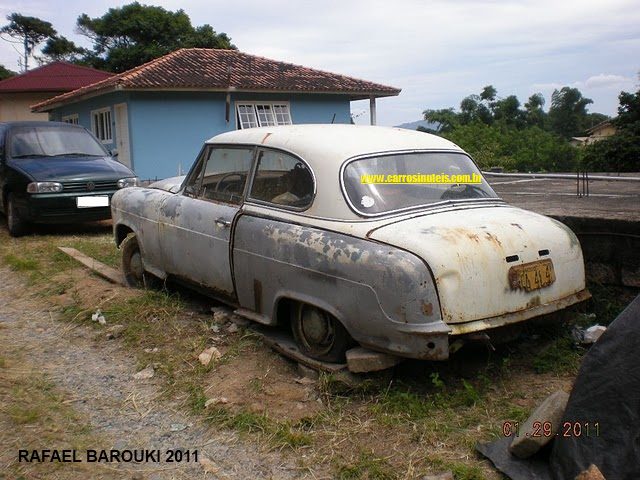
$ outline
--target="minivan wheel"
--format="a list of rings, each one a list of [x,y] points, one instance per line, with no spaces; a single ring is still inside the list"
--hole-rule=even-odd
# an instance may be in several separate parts
[[[14,237],[18,237],[24,235],[27,231],[27,222],[21,218],[15,206],[15,200],[13,194],[9,193],[7,197],[6,209],[7,225],[10,235]]]
[[[301,352],[311,358],[322,361],[336,363],[345,362],[345,354],[352,342],[350,335],[341,323],[333,316],[327,312],[311,305],[299,303],[292,308],[291,317],[291,325],[294,338]]]
[[[125,281],[128,286],[136,288],[141,288],[145,286],[145,273],[142,258],[142,254],[135,234],[129,234],[124,240],[120,247],[122,252],[121,265]]]

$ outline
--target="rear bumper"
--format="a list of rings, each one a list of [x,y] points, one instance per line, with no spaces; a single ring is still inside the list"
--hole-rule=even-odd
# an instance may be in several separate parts
[[[358,341],[361,345],[374,350],[381,351],[402,357],[424,360],[445,360],[449,358],[450,344],[456,337],[474,333],[487,331],[508,325],[519,323],[529,319],[558,311],[588,299],[592,296],[586,288],[578,292],[558,300],[537,306],[521,311],[464,323],[449,325],[441,321],[424,324],[408,324],[396,327],[383,338],[369,339],[369,341]]]
[[[76,194],[72,193],[48,194],[34,194],[20,199],[16,199],[16,208],[23,219],[29,222],[36,223],[58,224],[91,221],[103,220],[111,218],[111,213],[110,206],[81,208],[77,207],[77,201],[78,197],[86,197],[107,196],[109,200],[109,206],[114,191],[110,191],[91,194]]]
[[[586,288],[578,292],[562,298],[558,300],[528,308],[524,310],[465,323],[450,324],[451,331],[451,335],[460,335],[482,331],[517,323],[528,319],[557,311],[589,299],[592,296]]]

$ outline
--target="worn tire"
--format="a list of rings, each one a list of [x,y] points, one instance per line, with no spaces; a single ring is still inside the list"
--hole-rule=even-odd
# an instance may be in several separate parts
[[[124,240],[121,244],[120,247],[122,253],[121,264],[123,274],[125,282],[128,286],[136,288],[143,288],[145,285],[145,272],[143,266],[142,255],[136,235],[131,232]]]
[[[346,352],[353,342],[349,334],[342,324],[333,316],[327,312],[311,305],[303,303],[298,303],[291,309],[291,326],[293,335],[298,347],[303,354],[311,358],[322,361],[336,363],[344,362]]]
[[[28,225],[26,221],[21,218],[15,207],[15,201],[12,193],[9,193],[7,197],[6,206],[6,212],[7,224],[8,230],[11,236],[18,237],[26,234],[28,229]]]

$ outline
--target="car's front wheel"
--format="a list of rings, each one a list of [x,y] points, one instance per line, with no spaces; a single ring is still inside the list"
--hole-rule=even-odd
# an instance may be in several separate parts
[[[28,225],[26,221],[21,217],[15,205],[15,199],[12,193],[9,193],[7,197],[6,210],[7,224],[8,230],[11,236],[16,237],[21,236],[27,233]]]
[[[136,288],[141,288],[145,286],[145,273],[142,259],[142,255],[136,235],[132,233],[125,238],[120,247],[122,253],[121,264],[125,282],[128,286]]]
[[[301,352],[311,358],[322,361],[337,363],[345,361],[345,354],[352,342],[350,335],[341,323],[333,316],[327,312],[311,305],[299,303],[292,308],[291,317],[291,325],[294,338]]]

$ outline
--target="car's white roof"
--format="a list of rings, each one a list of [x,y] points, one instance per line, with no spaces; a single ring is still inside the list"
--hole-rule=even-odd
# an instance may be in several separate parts
[[[373,126],[337,124],[328,124],[308,125],[297,125],[253,128],[228,132],[213,137],[206,143],[223,143],[260,144],[289,151],[296,154],[308,162],[315,170],[316,162],[331,168],[339,167],[346,159],[360,155],[391,151],[416,149],[461,150],[457,145],[440,137],[422,132],[398,128]]]
[[[316,196],[312,206],[303,214],[319,217],[346,220],[355,220],[361,218],[350,209],[341,191],[339,174],[342,164],[351,157],[397,151],[418,150],[444,150],[462,152],[461,148],[449,141],[440,137],[422,132],[398,128],[336,124],[310,125],[299,125],[253,128],[228,132],[216,136],[207,141],[208,144],[237,144],[260,145],[285,150],[302,158],[312,168],[316,181]]]

